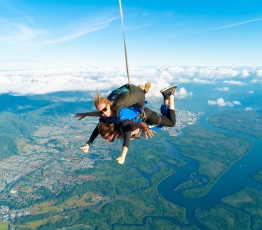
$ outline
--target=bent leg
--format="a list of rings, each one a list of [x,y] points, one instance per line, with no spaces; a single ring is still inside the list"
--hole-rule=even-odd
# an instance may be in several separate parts
[[[160,111],[163,116],[168,116],[168,112],[169,106],[166,104],[162,105],[161,104]]]
[[[167,114],[167,116],[161,116],[160,118],[161,120],[159,125],[168,127],[172,127],[175,126],[176,122],[176,115],[175,110],[168,109]]]

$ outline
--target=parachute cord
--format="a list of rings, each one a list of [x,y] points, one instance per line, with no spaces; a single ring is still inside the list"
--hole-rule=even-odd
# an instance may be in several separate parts
[[[126,68],[128,80],[128,84],[130,84],[131,80],[130,82],[129,70],[128,61],[127,52],[125,39],[124,28],[123,15],[122,11],[122,7],[121,0],[119,0],[120,12],[121,19],[122,23],[122,31],[123,33],[124,47],[125,54]]]

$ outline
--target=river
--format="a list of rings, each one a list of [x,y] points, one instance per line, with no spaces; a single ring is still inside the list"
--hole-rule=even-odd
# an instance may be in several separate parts
[[[176,168],[176,173],[167,178],[160,183],[158,187],[158,191],[164,198],[173,203],[186,208],[186,215],[190,225],[196,225],[200,230],[208,229],[196,220],[194,213],[196,209],[208,210],[221,203],[221,198],[228,196],[237,192],[247,186],[258,190],[262,190],[262,184],[255,181],[250,177],[250,174],[257,171],[262,170],[262,156],[261,152],[262,148],[262,140],[246,134],[220,129],[209,124],[205,115],[200,121],[200,126],[206,129],[221,132],[235,133],[238,135],[242,135],[248,138],[252,141],[252,147],[248,153],[229,168],[216,182],[208,194],[200,198],[188,198],[181,195],[180,191],[174,191],[175,187],[184,181],[188,180],[190,175],[198,169],[198,163],[194,160],[180,154],[172,144],[166,142],[166,144],[169,149],[169,154],[186,162],[185,166]]]

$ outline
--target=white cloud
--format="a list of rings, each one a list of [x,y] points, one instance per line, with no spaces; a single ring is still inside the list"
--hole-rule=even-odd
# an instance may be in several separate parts
[[[220,88],[216,88],[213,90],[222,91],[229,91],[231,89],[228,87],[222,87]]]
[[[225,81],[223,82],[224,84],[237,85],[241,86],[247,84],[245,83],[240,81],[230,80],[229,81]]]
[[[233,102],[226,101],[222,98],[218,98],[217,100],[208,100],[208,105],[217,105],[221,107],[227,106],[230,107],[234,107],[234,105],[241,105],[241,102],[237,101],[231,101]]]
[[[235,105],[241,105],[241,102],[239,101],[233,101],[231,102]]]
[[[2,18],[0,18],[0,42],[2,43],[1,45],[13,43],[24,42],[28,41],[36,37],[40,32],[26,25],[19,23],[16,24],[9,21],[9,20]]]
[[[249,82],[255,84],[259,82],[258,79],[253,79]]]
[[[59,43],[67,41],[72,40],[90,33],[92,33],[96,31],[101,30],[108,27],[114,20],[119,19],[115,17],[102,21],[98,22],[98,23],[91,26],[87,26],[82,28],[80,28],[76,31],[72,32],[69,34],[67,34],[62,37],[55,39],[49,40],[42,42],[41,42],[36,45],[47,45],[52,44]]]
[[[231,68],[219,67],[207,67],[203,68],[200,68],[199,70],[199,74],[201,77],[215,79],[228,78],[232,77],[236,77],[239,73],[239,71],[235,69]]]
[[[99,20],[95,18],[81,18],[81,22],[76,22],[72,25],[66,25],[66,21],[61,29],[58,31],[50,31],[50,28],[44,28],[44,26],[39,29],[35,29],[31,24],[11,21],[5,18],[0,18],[0,46],[13,45],[15,42],[16,46],[22,43],[28,45],[28,47],[32,46],[46,45],[65,42],[76,39],[87,34],[102,30],[110,26],[112,22],[119,19],[119,17],[110,17],[104,18],[104,17]],[[40,28],[39,24],[37,28]]]
[[[216,80],[233,78],[238,76],[242,76],[242,72],[237,68],[223,67],[158,67],[156,69],[158,73],[167,72],[173,79],[177,79],[179,81],[185,81],[185,79],[190,82],[190,81],[194,81],[195,83],[206,84],[212,82]],[[135,68],[137,69],[135,70],[139,69],[141,68]],[[150,67],[153,68],[155,67]]]
[[[257,77],[251,80],[250,79],[250,83],[255,84],[261,84],[262,82],[262,68],[258,69],[257,68],[254,72],[256,76]]]
[[[251,111],[253,109],[250,107],[246,107],[245,111]]]
[[[202,79],[196,78],[194,78],[192,82],[194,83],[203,84],[213,84],[214,82]]]
[[[230,24],[226,25],[223,25],[219,27],[209,28],[211,29],[197,31],[189,33],[182,34],[176,35],[167,36],[157,37],[150,40],[155,40],[171,38],[175,38],[179,37],[190,36],[192,35],[204,33],[212,31],[221,30],[230,28],[243,25],[245,24],[254,23],[262,20],[262,18],[255,18],[257,19],[253,19],[245,21]]]
[[[247,91],[248,94],[254,94],[254,91]]]
[[[175,97],[179,99],[182,99],[193,95],[193,93],[191,92],[187,92],[187,90],[183,87],[179,89],[176,93]]]
[[[216,28],[212,29],[214,30],[223,29],[237,26],[245,24],[247,24],[260,21],[262,20],[262,18],[258,18],[250,20],[249,20],[236,23],[231,24],[229,25],[223,26]]]
[[[256,74],[258,77],[262,77],[262,69],[258,69],[257,71],[256,69]]]
[[[211,105],[213,105],[226,106],[227,104],[224,100],[223,98],[220,98],[215,101],[213,100],[208,100],[208,104]]]
[[[245,78],[249,77],[250,74],[248,70],[246,69],[245,68],[242,72],[242,74],[241,74],[243,78]]]
[[[258,84],[262,83],[262,79],[253,79],[249,82],[253,84]]]
[[[61,91],[73,91],[77,90],[82,91],[93,91],[97,89],[109,91],[127,83],[126,69],[124,68],[113,67],[109,68],[93,68],[77,68],[55,69],[30,70],[18,71],[0,71],[0,93],[9,93],[25,95],[26,94],[42,94]],[[149,81],[153,84],[147,96],[155,96],[160,97],[161,95],[160,90],[170,85],[178,84],[177,94],[176,98],[183,98],[194,95],[186,90],[187,83],[202,84],[209,84],[220,83],[223,75],[226,80],[224,80],[224,84],[243,85],[247,83],[233,80],[228,80],[228,75],[223,73],[227,73],[231,72],[233,76],[235,71],[230,71],[230,68],[206,67],[207,68],[197,67],[132,67],[130,70],[131,83],[135,85],[144,84]],[[219,91],[228,91],[229,87],[214,88]],[[258,79],[253,79],[253,83],[259,83]],[[204,77],[198,74],[201,72],[205,72]],[[207,71],[210,75],[208,76]]]
[[[120,74],[115,72],[110,69],[103,74],[102,71],[96,68],[91,68],[89,69],[67,69],[37,70],[27,71],[5,72],[0,72],[0,93],[9,93],[11,92],[15,94],[42,94],[61,91],[81,90],[86,91],[93,91],[97,89],[104,90],[113,87],[118,87],[118,86],[127,82],[126,77],[118,75]]]

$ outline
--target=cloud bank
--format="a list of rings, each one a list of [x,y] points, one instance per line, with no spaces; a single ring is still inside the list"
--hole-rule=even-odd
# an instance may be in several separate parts
[[[18,95],[37,94],[43,94],[64,91],[93,91],[97,89],[102,90],[111,90],[127,83],[126,68],[111,67],[113,68],[103,68],[53,69],[14,71],[0,71],[0,93],[10,93]],[[147,96],[161,96],[160,90],[170,85],[175,84],[181,85],[178,89],[176,97],[182,99],[193,95],[194,94],[186,89],[188,83],[199,84],[219,84],[222,86],[214,89],[220,91],[229,91],[228,85],[237,87],[252,83],[253,84],[262,84],[262,69],[254,68],[249,69],[217,67],[132,67],[130,70],[131,83],[136,85],[140,84],[144,84],[149,81],[153,84]],[[236,104],[233,102],[229,103],[220,100],[215,102],[211,101],[208,103],[231,106]],[[245,77],[242,76],[245,72]]]

